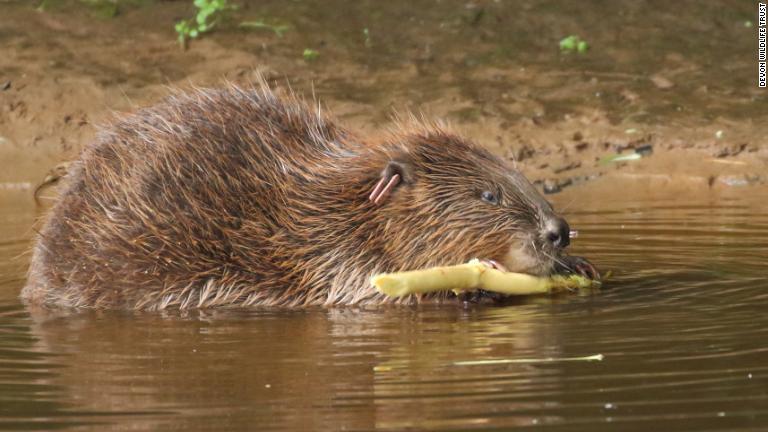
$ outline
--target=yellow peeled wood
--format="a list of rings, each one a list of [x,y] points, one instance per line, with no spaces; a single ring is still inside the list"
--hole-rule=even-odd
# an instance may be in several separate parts
[[[520,273],[504,272],[491,268],[477,260],[473,260],[468,263],[453,266],[437,267],[420,270],[373,275],[370,282],[381,292],[392,297],[401,297],[412,294],[419,294],[442,291],[451,291],[458,292],[479,289],[509,295],[521,295],[544,294],[559,290],[588,288],[598,283],[579,275],[545,277],[538,277]]]

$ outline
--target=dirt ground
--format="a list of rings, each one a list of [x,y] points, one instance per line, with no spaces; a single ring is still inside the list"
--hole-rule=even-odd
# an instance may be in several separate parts
[[[275,85],[315,98],[342,123],[375,136],[386,127],[394,113],[412,112],[446,120],[457,130],[513,162],[546,192],[592,190],[602,198],[633,192],[642,195],[764,191],[768,182],[768,91],[757,87],[757,31],[751,2],[573,2],[525,1],[512,4],[490,1],[441,1],[418,8],[403,2],[242,2],[219,23],[216,31],[191,42],[188,51],[180,48],[173,29],[174,22],[194,15],[189,1],[119,1],[115,16],[106,16],[83,1],[0,1],[0,189],[32,190],[58,164],[72,159],[93,136],[97,125],[116,114],[156,102],[175,88],[220,85],[224,80],[248,84],[260,73]],[[561,53],[557,42],[574,33],[591,43],[586,54]],[[245,30],[238,23],[255,19],[289,26],[282,38],[269,30]],[[306,47],[320,54],[312,61],[301,55]]]

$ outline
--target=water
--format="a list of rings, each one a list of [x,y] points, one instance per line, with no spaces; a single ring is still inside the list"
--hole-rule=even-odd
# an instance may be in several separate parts
[[[768,426],[768,286],[765,271],[768,224],[767,207],[756,199],[742,198],[587,204],[570,211],[569,221],[581,232],[573,247],[614,274],[603,291],[592,295],[526,299],[507,307],[452,307],[312,310],[289,312],[249,311],[213,311],[165,314],[112,312],[58,313],[28,310],[18,302],[35,208],[23,192],[3,194],[0,219],[0,429],[9,430],[298,430],[507,430],[516,426],[539,430],[742,430],[765,430]],[[515,360],[505,364],[457,365],[457,361]],[[578,357],[603,354],[603,361],[578,361]]]

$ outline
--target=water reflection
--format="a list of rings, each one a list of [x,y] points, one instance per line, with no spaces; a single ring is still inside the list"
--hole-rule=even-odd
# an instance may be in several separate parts
[[[343,309],[284,312],[256,311],[208,311],[184,313],[54,312],[26,308],[17,303],[28,231],[19,228],[34,218],[34,208],[3,206],[3,282],[0,288],[0,429],[54,429],[58,428],[136,430],[217,430],[250,429],[301,430],[507,429],[518,425],[549,430],[719,430],[756,430],[768,424],[768,334],[766,316],[768,282],[764,274],[768,228],[765,204],[744,198],[719,202],[586,203],[568,217],[581,234],[574,247],[614,273],[605,290],[594,295],[523,299],[511,307]],[[520,363],[473,365],[455,364],[482,359],[529,359]],[[562,359],[602,354],[604,361],[536,361],[549,358]]]

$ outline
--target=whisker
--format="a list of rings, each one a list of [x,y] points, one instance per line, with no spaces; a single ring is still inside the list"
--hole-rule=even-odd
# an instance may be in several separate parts
[[[541,260],[541,254],[536,246],[535,242],[532,240],[530,240],[530,243],[535,253],[538,260]]]
[[[578,197],[574,197],[559,211],[562,215],[566,215],[566,212],[571,205],[575,202]]]
[[[556,257],[556,256],[551,255],[544,251],[541,251],[545,256],[551,259],[565,268],[570,269],[568,270],[573,270],[571,267],[566,264],[566,262],[561,259]]]

